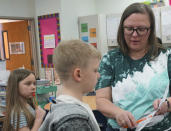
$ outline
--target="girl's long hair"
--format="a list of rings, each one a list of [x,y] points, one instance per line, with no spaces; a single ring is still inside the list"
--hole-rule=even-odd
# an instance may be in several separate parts
[[[14,129],[14,123],[16,126],[15,130],[17,131],[19,129],[20,117],[20,113],[23,112],[26,117],[27,123],[29,128],[31,128],[33,125],[34,121],[34,117],[28,109],[26,105],[28,103],[29,104],[33,107],[33,104],[32,99],[27,100],[27,102],[26,104],[22,99],[24,99],[20,96],[19,89],[19,82],[23,80],[31,74],[35,74],[34,73],[28,70],[24,69],[17,69],[13,71],[12,71],[8,79],[8,81],[6,91],[6,112],[5,117],[6,119],[3,125],[3,131],[13,131]],[[11,125],[11,118],[13,118],[13,125]]]

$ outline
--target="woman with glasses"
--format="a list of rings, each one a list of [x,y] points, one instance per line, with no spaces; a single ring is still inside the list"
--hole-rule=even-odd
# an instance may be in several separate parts
[[[165,49],[158,43],[156,39],[155,28],[155,20],[153,12],[149,6],[141,3],[134,3],[127,7],[123,13],[121,18],[120,23],[118,30],[117,39],[119,47],[108,52],[103,58],[100,65],[99,70],[101,76],[96,86],[96,95],[97,107],[108,119],[108,126],[106,131],[116,131],[123,130],[134,131],[137,127],[145,131],[163,131],[171,127],[171,116],[169,116],[171,111],[171,98],[169,92],[167,91],[169,84],[171,76],[171,60],[170,53],[171,55],[171,50]],[[166,93],[166,98],[163,98]],[[164,102],[160,104],[161,100]]]

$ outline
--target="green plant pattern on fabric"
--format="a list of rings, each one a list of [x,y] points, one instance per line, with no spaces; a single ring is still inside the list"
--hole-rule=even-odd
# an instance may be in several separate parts
[[[135,118],[137,120],[141,118],[147,114],[153,111],[153,101],[158,98],[161,98],[164,94],[166,88],[170,81],[169,76],[171,73],[171,58],[169,57],[171,53],[171,49],[164,50],[160,50],[158,57],[154,61],[150,61],[148,53],[142,58],[138,60],[133,60],[128,56],[124,56],[122,52],[117,48],[110,51],[105,55],[104,55],[100,64],[99,71],[101,76],[96,86],[96,90],[107,87],[112,87],[112,93],[113,103],[123,109],[131,112]],[[169,115],[166,115],[165,119],[161,122],[152,127],[148,128],[150,130],[160,131],[166,129],[171,126],[171,118],[169,118]],[[119,128],[119,127],[115,120],[111,119],[108,119],[108,123],[114,128]]]

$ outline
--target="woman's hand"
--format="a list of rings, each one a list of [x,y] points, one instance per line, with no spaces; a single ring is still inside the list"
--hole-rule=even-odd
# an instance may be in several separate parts
[[[168,112],[168,106],[167,101],[163,102],[161,106],[160,106],[159,110],[158,108],[160,103],[161,99],[156,99],[153,103],[154,110],[157,110],[158,109],[158,110],[155,115],[161,115],[167,112]]]
[[[114,104],[112,102],[112,88],[110,87],[105,87],[107,88],[103,88],[96,90],[96,97],[97,109],[101,112],[102,112],[103,115],[109,118],[111,118],[116,120],[119,126],[127,128],[130,127],[128,128],[133,128],[137,125],[135,121],[135,119],[131,113],[122,109]]]
[[[119,109],[115,116],[115,118],[119,126],[127,128],[132,128],[136,127],[137,124],[136,123],[134,116],[129,112],[122,109]]]

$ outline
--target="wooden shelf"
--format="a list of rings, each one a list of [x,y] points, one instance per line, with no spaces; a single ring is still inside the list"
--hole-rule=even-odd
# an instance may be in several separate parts
[[[83,96],[83,102],[89,105],[92,110],[96,110],[96,96]],[[50,109],[50,105],[53,103],[49,103],[45,105],[44,109],[49,110]]]
[[[5,116],[0,116],[0,122],[4,122],[5,118]]]
[[[92,110],[96,110],[96,96],[83,96],[83,102],[87,103],[90,107]]]

